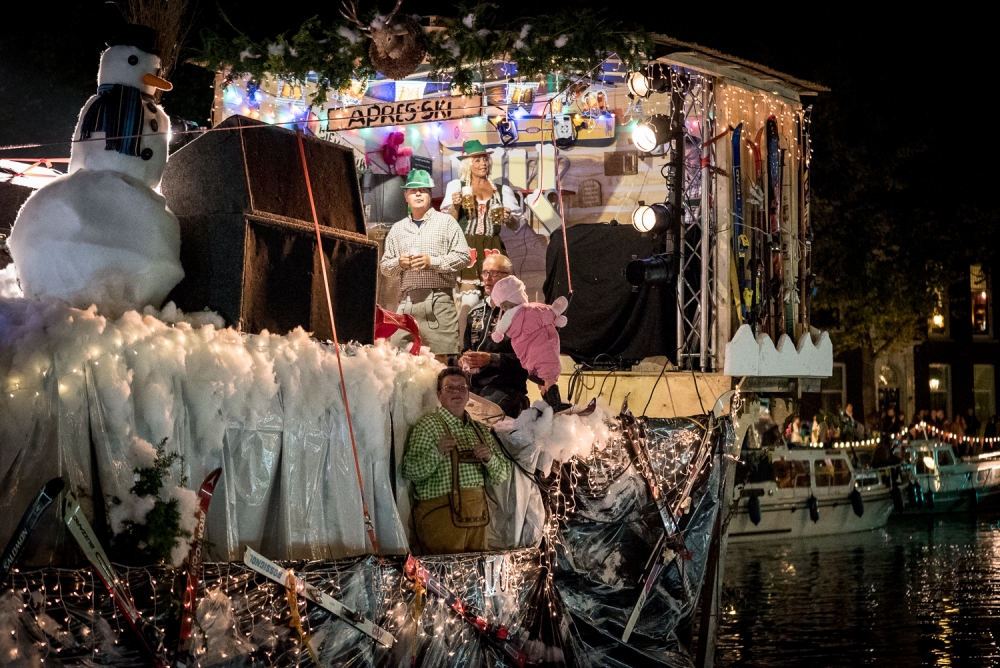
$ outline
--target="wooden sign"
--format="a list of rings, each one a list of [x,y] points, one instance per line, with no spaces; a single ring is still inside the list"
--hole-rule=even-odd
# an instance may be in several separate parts
[[[484,108],[480,97],[451,96],[417,100],[379,103],[336,109],[328,109],[328,131],[336,131],[451,120],[482,115]]]

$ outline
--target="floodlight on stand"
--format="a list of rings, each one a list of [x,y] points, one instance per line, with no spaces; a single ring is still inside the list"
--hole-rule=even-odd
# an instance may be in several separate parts
[[[501,116],[497,118],[495,125],[501,143],[504,147],[514,143],[518,140],[518,131],[515,122],[505,117]]]
[[[635,289],[645,285],[652,286],[671,282],[675,276],[671,254],[660,254],[644,259],[634,259],[625,267],[625,278]]]
[[[651,205],[646,205],[642,202],[639,202],[639,206],[633,211],[631,221],[636,230],[643,233],[651,232],[658,233],[666,229],[670,220],[670,210],[668,205],[660,203],[655,203]]]
[[[670,119],[665,115],[657,114],[638,124],[634,130],[632,136],[633,144],[641,151],[647,153],[651,152],[670,139]]]

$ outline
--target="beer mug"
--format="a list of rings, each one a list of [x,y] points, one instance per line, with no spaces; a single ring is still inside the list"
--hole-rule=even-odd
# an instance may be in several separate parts
[[[489,215],[491,224],[495,226],[503,225],[506,221],[510,213],[510,209],[503,207],[495,207],[490,209]]]
[[[467,210],[471,211],[476,208],[476,204],[472,186],[462,186],[462,207]]]

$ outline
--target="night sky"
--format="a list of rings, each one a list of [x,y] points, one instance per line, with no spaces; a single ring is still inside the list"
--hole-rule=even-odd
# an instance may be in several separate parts
[[[943,209],[955,203],[993,209],[994,159],[990,158],[993,113],[989,47],[995,40],[986,21],[955,9],[948,15],[881,16],[810,7],[809,12],[761,3],[759,8],[744,2],[731,9],[714,4],[708,19],[709,5],[669,3],[659,10],[631,11],[621,19],[641,22],[648,30],[708,46],[832,88],[832,92],[813,99],[815,149],[814,186],[821,197],[825,190],[849,188],[852,180],[892,170],[894,182],[902,187],[915,186],[921,197],[933,198],[932,208]],[[79,109],[96,88],[96,71],[104,37],[99,0],[20,3],[18,20],[0,20],[0,145],[34,142],[65,142],[71,134]],[[198,29],[220,23],[220,7],[236,27],[258,37],[292,29],[314,14],[332,20],[339,3],[272,3],[247,10],[247,2],[200,0],[196,6],[196,24],[187,45],[199,46]],[[204,123],[211,103],[211,75],[194,65],[183,65],[172,77],[176,90],[163,98],[170,115]],[[404,10],[414,13],[455,14],[454,4],[437,0],[407,0]],[[68,156],[69,146],[65,143],[20,153],[38,157]],[[549,0],[535,0],[530,7],[564,7]],[[510,4],[512,17],[529,14]],[[849,167],[844,165],[844,155],[852,156]],[[586,6],[603,7],[592,0]]]

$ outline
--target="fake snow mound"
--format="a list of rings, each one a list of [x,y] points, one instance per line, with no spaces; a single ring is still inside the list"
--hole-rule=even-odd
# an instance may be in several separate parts
[[[83,499],[91,492],[91,438],[104,499],[121,498],[124,504],[112,507],[109,520],[117,532],[125,520],[141,521],[150,506],[128,492],[134,481],[133,469],[152,462],[153,446],[166,438],[166,450],[184,455],[184,470],[173,472],[163,496],[179,499],[187,530],[193,527],[197,488],[210,470],[223,465],[224,473],[209,515],[208,539],[225,559],[240,559],[243,544],[259,545],[273,535],[286,536],[271,553],[332,558],[364,553],[366,546],[360,499],[341,393],[335,351],[298,328],[286,336],[245,334],[223,327],[218,315],[208,313],[181,314],[171,303],[163,310],[130,311],[115,320],[98,314],[95,306],[82,311],[57,300],[0,299],[0,460],[0,471],[7,471],[19,452],[28,479],[23,487],[35,490],[53,475],[62,475]],[[380,342],[374,346],[344,346],[342,360],[366,495],[383,553],[407,551],[407,541],[393,500],[389,476],[391,427],[399,444],[411,425],[436,406],[436,375],[442,366],[429,355],[415,357]],[[276,481],[261,476],[269,462],[281,471],[281,520],[268,519],[262,489],[270,492]],[[0,497],[0,513],[20,514],[28,500]],[[175,566],[187,555],[189,545],[181,544],[172,552]],[[277,448],[253,449],[278,435]],[[211,519],[218,504],[223,525],[216,527]],[[176,487],[181,474],[187,475],[189,490]]]
[[[129,308],[141,308],[146,305],[160,306],[170,291],[185,275],[179,261],[180,233],[178,220],[166,208],[165,199],[140,180],[120,172],[81,170],[56,179],[36,192],[26,201],[12,229],[8,243],[25,297],[54,297],[62,299],[81,309],[97,303],[106,312],[120,313]]]
[[[0,269],[0,299],[4,299],[22,297],[23,293],[17,281],[16,270],[14,264],[10,264],[6,267]]]

